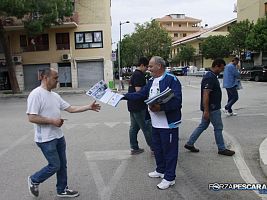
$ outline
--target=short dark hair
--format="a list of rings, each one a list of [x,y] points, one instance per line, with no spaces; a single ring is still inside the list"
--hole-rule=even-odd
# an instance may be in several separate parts
[[[222,63],[225,67],[226,64],[224,60],[220,58],[218,58],[214,60],[212,64],[212,68],[214,68],[216,66],[220,66]]]
[[[232,60],[232,62],[241,60],[237,57],[234,57]]]
[[[149,60],[145,57],[140,57],[138,63],[137,67],[138,66],[139,66],[143,64],[145,66],[147,66],[149,64]]]

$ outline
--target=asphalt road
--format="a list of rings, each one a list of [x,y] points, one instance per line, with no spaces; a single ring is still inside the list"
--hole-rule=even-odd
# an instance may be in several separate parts
[[[62,117],[68,119],[63,126],[67,144],[68,168],[69,187],[78,190],[81,195],[75,199],[86,200],[144,200],[148,199],[161,200],[182,199],[180,200],[246,199],[253,200],[266,198],[255,191],[233,190],[223,190],[217,191],[209,190],[208,185],[212,183],[263,183],[267,181],[260,169],[258,148],[263,139],[267,136],[266,124],[267,112],[267,83],[243,82],[244,89],[239,92],[240,100],[233,106],[239,116],[229,117],[223,116],[225,141],[228,147],[234,149],[238,153],[233,157],[218,156],[212,127],[208,128],[195,145],[200,148],[200,152],[196,154],[187,151],[182,147],[198,123],[201,116],[199,109],[200,82],[201,78],[191,77],[179,77],[183,86],[183,122],[180,128],[179,155],[177,170],[176,185],[164,191],[159,190],[155,187],[161,180],[148,178],[147,173],[155,169],[155,162],[146,145],[142,133],[139,133],[140,146],[146,149],[141,155],[130,156],[128,135],[129,121],[129,114],[126,108],[126,102],[122,101],[116,108],[102,104],[102,109],[100,113],[90,112],[76,114],[62,113]],[[0,143],[0,186],[1,190],[0,200],[25,200],[32,199],[28,192],[26,177],[43,166],[47,163],[33,140],[33,127],[27,120],[26,113],[26,98],[2,98],[0,102],[0,123],[1,127],[0,134],[1,138]],[[40,195],[38,199],[47,200],[57,199],[55,188],[56,181],[54,176],[40,185]],[[63,98],[73,105],[82,105],[93,100],[84,94],[75,94],[73,95],[63,95]],[[226,93],[223,89],[223,106],[226,101]]]

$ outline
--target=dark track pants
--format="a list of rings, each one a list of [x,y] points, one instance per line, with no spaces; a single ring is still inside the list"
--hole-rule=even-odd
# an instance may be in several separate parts
[[[153,128],[155,127],[152,128],[152,143],[156,161],[156,165],[157,165],[156,171],[164,174],[164,179],[171,181],[175,179],[176,175],[176,168],[178,156],[178,149],[179,133],[179,128],[169,129]]]

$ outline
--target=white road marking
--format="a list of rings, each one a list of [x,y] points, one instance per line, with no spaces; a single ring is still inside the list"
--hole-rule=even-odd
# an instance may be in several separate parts
[[[85,152],[86,157],[88,161],[108,160],[120,160],[127,159],[131,157],[130,152],[129,150],[109,150],[107,151],[93,151]]]
[[[68,130],[76,127],[78,124],[76,124],[64,123],[63,128],[64,129],[68,129]]]
[[[94,179],[101,200],[110,200],[112,193],[112,192],[116,187],[119,182],[120,179],[123,175],[126,170],[127,166],[127,159],[131,157],[128,150],[114,150],[112,151],[95,151],[85,152],[86,157],[89,162],[89,167]],[[97,160],[122,160],[121,163],[116,170],[110,181],[106,186],[103,179],[103,178],[95,161],[99,161]]]
[[[92,128],[101,123],[85,123],[84,125],[88,128]]]
[[[121,122],[104,122],[105,125],[110,127],[111,128],[112,128],[120,123]]]
[[[230,140],[233,145],[235,151],[235,155],[233,157],[234,161],[239,172],[243,180],[247,183],[259,183],[256,179],[252,174],[248,166],[245,161],[243,154],[243,152],[241,146],[237,140],[235,138],[225,131],[223,131],[223,135],[229,140]],[[266,195],[262,194],[255,190],[253,190],[261,199],[266,200],[267,200],[267,199]],[[197,121],[193,119],[192,119],[191,121]],[[212,126],[211,124],[210,126]]]

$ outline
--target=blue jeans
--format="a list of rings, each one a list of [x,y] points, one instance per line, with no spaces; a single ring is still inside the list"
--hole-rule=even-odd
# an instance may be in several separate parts
[[[176,168],[178,157],[178,150],[179,134],[179,130],[178,128],[170,129],[152,128],[152,129],[152,137],[153,147],[156,163],[157,166],[156,171],[164,174],[164,179],[169,181],[173,181],[175,179],[176,175]]]
[[[237,101],[239,97],[238,96],[238,92],[236,88],[237,87],[232,87],[234,88],[226,88],[227,93],[228,97],[228,101],[226,106],[225,107],[226,111],[227,109],[229,113],[230,113],[234,112],[232,110],[232,105]]]
[[[63,137],[61,138],[52,140],[52,141],[41,143],[36,143],[41,150],[48,162],[48,165],[44,167],[39,171],[34,174],[30,177],[33,183],[39,184],[43,182],[56,173],[57,179],[57,183],[56,187],[58,193],[64,192],[64,190],[67,186],[67,168],[66,149],[66,145],[65,138]]]
[[[220,110],[217,110],[210,112],[210,116],[209,120],[205,120],[202,115],[201,123],[199,125],[194,131],[190,137],[187,143],[189,145],[194,145],[194,144],[203,131],[207,129],[210,123],[211,122],[214,128],[214,130],[215,140],[219,151],[224,150],[225,150],[225,146],[223,137],[222,133],[223,127],[223,125],[221,117],[221,112]]]
[[[145,120],[146,113],[146,109],[143,110],[138,112],[130,112],[130,122],[131,122],[129,131],[130,145],[131,149],[135,149],[135,150],[139,149],[139,147],[137,139],[137,135],[140,129],[142,130],[145,137],[146,143],[151,147],[152,136],[151,135],[152,130],[151,121],[149,120]]]

